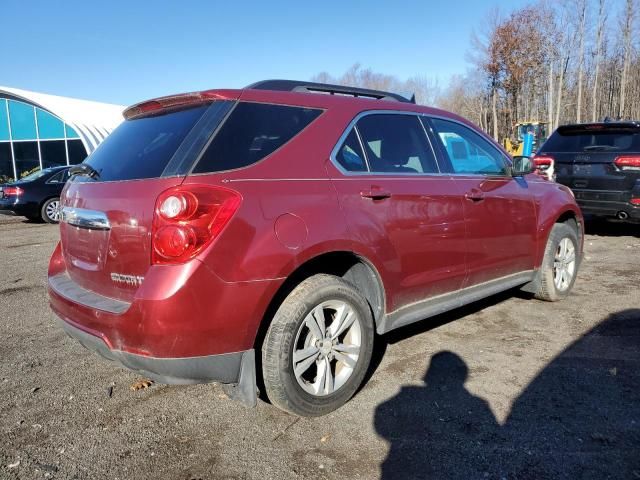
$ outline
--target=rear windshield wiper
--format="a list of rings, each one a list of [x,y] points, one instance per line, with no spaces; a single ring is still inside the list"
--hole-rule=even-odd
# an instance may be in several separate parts
[[[100,173],[90,165],[86,163],[81,163],[70,168],[69,172],[70,176],[76,175],[80,175],[87,176],[91,178],[96,180],[100,177]]]
[[[607,145],[591,145],[593,146],[588,146],[583,148],[584,151],[605,151],[620,150],[616,147]]]

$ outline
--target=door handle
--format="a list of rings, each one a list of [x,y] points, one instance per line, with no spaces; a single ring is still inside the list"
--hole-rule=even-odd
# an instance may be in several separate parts
[[[365,198],[369,198],[375,200],[380,200],[385,199],[391,197],[391,192],[385,190],[378,187],[372,187],[368,190],[362,191],[360,193],[361,197]]]
[[[464,195],[466,199],[474,202],[478,202],[484,200],[484,196],[483,192],[480,191],[475,189],[472,189]]]

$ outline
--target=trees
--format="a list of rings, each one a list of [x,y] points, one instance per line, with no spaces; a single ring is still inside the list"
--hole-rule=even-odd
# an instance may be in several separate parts
[[[377,73],[355,64],[341,77],[335,78],[325,73],[315,76],[316,80],[403,92],[415,92],[419,103],[442,106],[474,121],[499,141],[510,135],[514,123],[522,121],[548,121],[548,132],[563,123],[601,120],[605,117],[640,120],[640,0],[574,0],[563,2],[548,0],[534,0],[531,4],[502,17],[495,11],[489,11],[482,32],[472,33],[468,60],[474,66],[465,74],[452,77],[444,88],[426,78],[417,77],[402,81],[391,75]]]
[[[417,103],[429,105],[436,105],[439,88],[437,81],[424,77],[416,76],[403,81],[392,75],[375,72],[369,68],[364,68],[358,63],[354,63],[342,76],[335,77],[326,72],[322,72],[312,77],[311,81],[317,82],[352,86],[357,87],[375,89],[400,93],[408,97],[415,94]]]
[[[552,3],[542,0],[515,11],[496,24],[484,45],[480,44],[472,37],[472,58],[484,58],[485,62],[474,62],[479,67],[475,74],[485,79],[487,101],[485,108],[491,107],[496,113],[485,128],[496,137],[503,138],[510,134],[512,123],[531,120],[548,121],[550,130],[562,124],[573,121],[579,122],[589,116],[592,122],[607,117],[640,120],[640,61],[637,31],[639,0],[576,0]],[[612,7],[618,9],[618,26],[609,23],[607,13]]]

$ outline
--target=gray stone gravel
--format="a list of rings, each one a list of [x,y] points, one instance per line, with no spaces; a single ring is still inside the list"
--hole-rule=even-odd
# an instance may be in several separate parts
[[[640,227],[594,223],[586,240],[586,258],[572,296],[559,304],[542,303],[513,291],[391,334],[377,346],[375,371],[357,396],[343,408],[323,418],[297,419],[261,402],[256,409],[247,409],[227,399],[219,386],[154,386],[134,392],[128,387],[140,377],[92,355],[62,333],[47,305],[46,264],[58,238],[57,227],[0,216],[0,479],[234,479],[553,478],[640,478]]]

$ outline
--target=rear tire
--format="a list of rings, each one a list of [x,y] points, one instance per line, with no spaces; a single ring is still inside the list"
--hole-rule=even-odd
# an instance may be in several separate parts
[[[535,294],[536,298],[546,301],[557,301],[567,297],[574,285],[579,265],[579,243],[576,229],[566,223],[556,223],[552,229],[545,250],[544,258],[540,270],[540,286]]]
[[[362,382],[369,366],[373,349],[374,337],[374,324],[369,304],[355,288],[339,277],[319,273],[303,281],[288,295],[275,314],[264,340],[262,351],[262,366],[264,383],[269,400],[281,409],[296,415],[308,417],[324,415],[339,408],[352,397]]]
[[[59,222],[60,216],[59,208],[60,204],[60,199],[56,197],[46,200],[41,209],[41,216],[42,220],[46,222],[51,224],[55,224]]]

